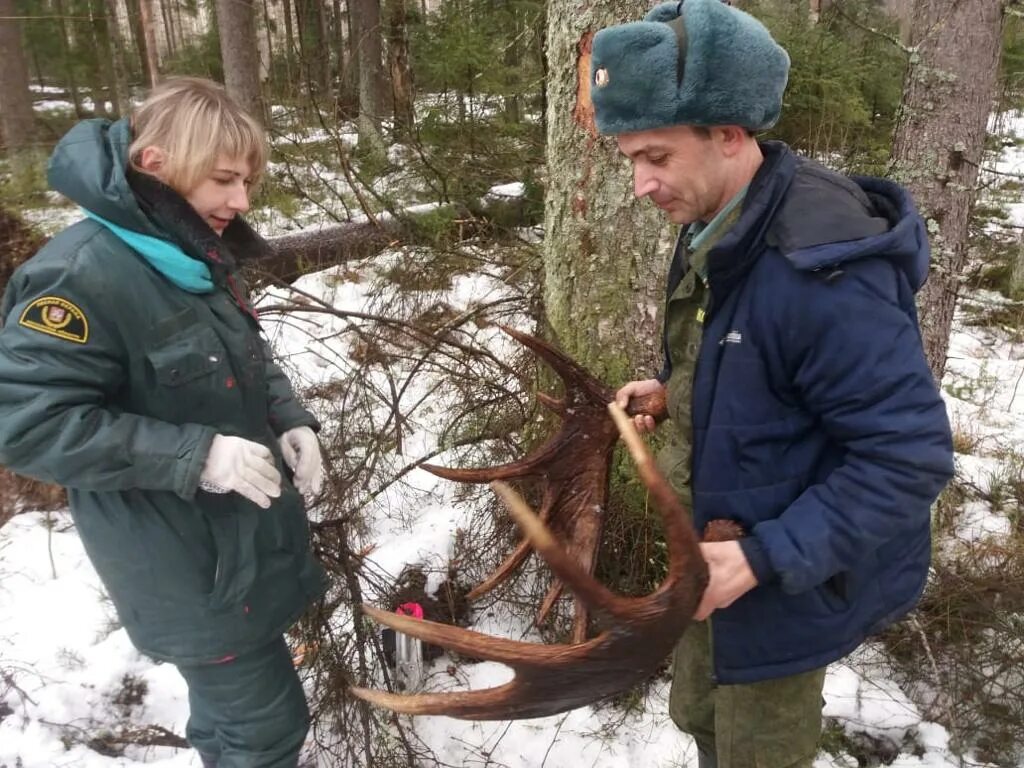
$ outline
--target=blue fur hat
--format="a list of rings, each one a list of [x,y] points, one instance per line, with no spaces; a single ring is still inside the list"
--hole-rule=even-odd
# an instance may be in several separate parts
[[[789,56],[757,19],[718,0],[673,0],[654,7],[643,20],[600,29],[593,41],[591,72],[591,95],[599,131],[603,134],[629,133],[674,125],[737,125],[753,130],[767,129],[777,122],[788,76]]]

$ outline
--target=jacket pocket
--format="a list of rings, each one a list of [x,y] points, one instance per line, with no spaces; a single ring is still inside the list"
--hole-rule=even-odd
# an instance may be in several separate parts
[[[847,610],[850,602],[849,595],[849,574],[845,572],[840,572],[833,575],[817,588],[825,605],[834,612],[843,612]]]
[[[226,349],[212,328],[203,326],[192,332],[173,339],[164,345],[147,353],[147,358],[153,369],[157,383],[164,386],[177,387],[213,373],[226,364]]]
[[[212,535],[217,554],[216,566],[211,589],[207,597],[209,607],[213,610],[222,610],[241,604],[256,579],[257,563],[255,548],[255,533],[258,522],[257,515],[246,514],[225,504],[218,512],[208,515]]]

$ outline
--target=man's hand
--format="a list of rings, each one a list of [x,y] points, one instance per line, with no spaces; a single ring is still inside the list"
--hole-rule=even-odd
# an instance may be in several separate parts
[[[296,488],[304,495],[308,493],[316,495],[321,491],[323,479],[323,469],[319,442],[313,430],[307,426],[300,426],[284,432],[280,437],[280,444],[284,460],[293,471],[293,478]]]
[[[624,409],[628,406],[629,400],[633,397],[641,397],[653,394],[663,389],[664,385],[656,379],[647,379],[649,380],[634,381],[627,383],[616,392],[616,403]],[[653,432],[656,427],[654,419],[648,415],[638,415],[633,417],[636,428],[640,434]]]
[[[693,619],[699,622],[707,618],[717,609],[727,607],[744,594],[756,586],[758,582],[744,555],[739,543],[735,541],[700,543],[701,552],[708,566],[710,579]]]
[[[264,445],[238,437],[218,434],[214,436],[201,474],[199,487],[207,492],[218,493],[237,492],[265,509],[270,507],[272,499],[281,495],[281,477],[275,465],[272,452]]]

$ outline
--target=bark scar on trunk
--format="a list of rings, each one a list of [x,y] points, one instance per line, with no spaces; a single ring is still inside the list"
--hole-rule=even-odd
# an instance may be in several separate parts
[[[592,139],[598,136],[594,116],[594,110],[591,98],[590,70],[594,32],[588,30],[581,37],[577,47],[578,52],[577,61],[577,97],[574,112],[574,120]]]

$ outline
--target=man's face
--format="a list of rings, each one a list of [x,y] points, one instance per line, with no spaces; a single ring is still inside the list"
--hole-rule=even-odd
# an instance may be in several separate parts
[[[648,197],[676,224],[689,224],[699,220],[708,222],[726,201],[722,200],[723,164],[718,145],[712,136],[687,126],[673,126],[632,133],[621,134],[616,137],[619,149],[633,164],[634,192],[637,197]]]

